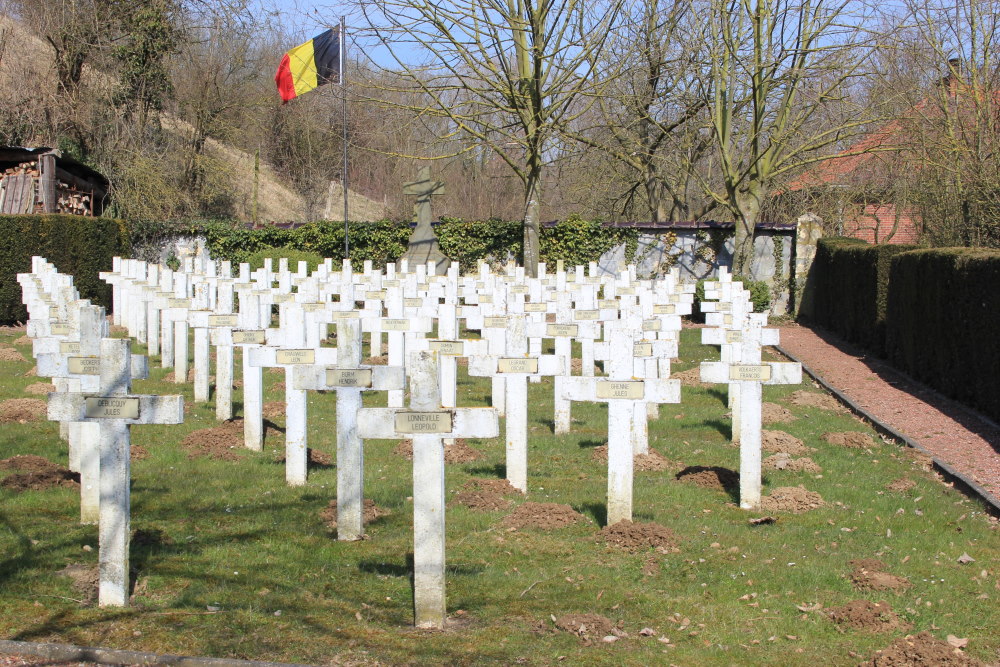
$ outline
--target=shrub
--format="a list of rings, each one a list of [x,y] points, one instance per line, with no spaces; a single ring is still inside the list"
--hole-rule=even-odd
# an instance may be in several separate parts
[[[245,261],[250,265],[251,272],[263,267],[266,259],[273,259],[273,269],[277,270],[280,258],[288,258],[288,266],[291,271],[296,271],[300,261],[306,261],[310,273],[316,270],[318,266],[324,262],[324,258],[317,253],[287,248],[268,248],[249,255]]]

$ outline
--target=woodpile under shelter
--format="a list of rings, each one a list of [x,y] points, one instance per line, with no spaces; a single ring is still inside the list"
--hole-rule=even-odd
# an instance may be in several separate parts
[[[86,165],[68,157],[63,156],[59,150],[48,148],[0,147],[0,214],[12,215],[57,213],[87,216],[100,216],[104,209],[109,189],[109,182],[103,175]]]

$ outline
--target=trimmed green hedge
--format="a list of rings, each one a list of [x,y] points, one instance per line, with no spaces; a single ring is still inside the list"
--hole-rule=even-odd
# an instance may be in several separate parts
[[[891,287],[887,302],[887,339],[890,361],[901,370],[965,404],[980,410],[994,419],[1000,419],[1000,348],[997,337],[1000,326],[1000,252],[980,249],[948,248],[909,252],[893,257],[891,264]]]
[[[895,255],[914,249],[915,246],[881,244],[870,245],[860,239],[836,238],[820,239],[810,277],[814,285],[814,299],[812,309],[807,318],[835,332],[845,339],[868,349],[880,356],[886,356],[886,306],[890,284],[890,262]]]
[[[98,273],[112,270],[112,259],[117,255],[126,256],[130,254],[129,230],[123,222],[106,218],[96,218],[66,215],[23,215],[19,216],[0,216],[0,324],[8,325],[27,320],[27,312],[22,303],[21,289],[15,274],[31,271],[31,256],[42,256],[55,265],[60,272],[74,276],[74,284],[82,297],[111,310],[111,287],[100,279]]]

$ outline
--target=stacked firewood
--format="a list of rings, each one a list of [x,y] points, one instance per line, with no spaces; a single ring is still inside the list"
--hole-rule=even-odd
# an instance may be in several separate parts
[[[57,182],[57,212],[62,213],[87,216],[92,215],[91,206],[91,193],[80,192],[61,182]]]
[[[24,162],[3,171],[3,176],[28,174],[29,175],[36,178],[40,176],[39,166],[37,162],[31,161],[33,162]]]

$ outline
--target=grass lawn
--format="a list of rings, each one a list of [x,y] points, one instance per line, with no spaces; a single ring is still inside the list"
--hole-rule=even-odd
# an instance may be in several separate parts
[[[664,405],[649,427],[651,449],[668,461],[666,470],[635,472],[635,521],[672,530],[674,543],[628,551],[601,536],[605,513],[606,465],[595,455],[606,440],[607,412],[602,405],[574,404],[572,433],[552,435],[552,381],[529,385],[529,493],[502,510],[482,511],[457,502],[471,479],[503,479],[503,439],[468,442],[482,457],[448,466],[448,630],[426,631],[412,627],[412,473],[410,461],[395,452],[399,441],[366,441],[366,496],[388,514],[368,524],[366,541],[339,543],[321,515],[335,495],[335,464],[315,466],[305,487],[291,488],[284,484],[281,432],[269,431],[263,453],[220,446],[232,461],[191,454],[181,443],[191,431],[216,426],[213,404],[194,404],[191,386],[164,382],[166,371],[153,359],[150,379],[134,382],[138,393],[185,393],[187,416],[184,425],[134,427],[132,464],[133,600],[128,609],[97,608],[92,584],[97,555],[97,527],[79,525],[78,488],[64,487],[18,492],[0,487],[0,637],[170,653],[323,664],[856,665],[903,635],[928,630],[934,637],[967,639],[966,653],[991,664],[1000,658],[1000,532],[981,506],[944,484],[915,453],[883,440],[849,413],[808,405],[801,392],[821,395],[814,385],[764,387],[765,400],[788,408],[795,421],[764,426],[799,438],[819,470],[765,470],[764,493],[801,485],[822,497],[822,505],[801,513],[739,510],[734,486],[713,487],[710,475],[676,475],[693,466],[738,470],[738,450],[731,445],[724,387],[684,385],[680,405]],[[54,422],[30,421],[0,427],[0,458],[34,454],[65,466],[68,452]],[[551,530],[513,526],[504,519],[525,502],[566,504],[579,515],[578,522]],[[335,456],[334,395],[312,392],[309,407],[309,446]],[[30,345],[15,345],[29,360],[0,362],[0,400],[29,397]],[[700,346],[698,330],[684,330],[678,372],[719,356],[715,348]],[[828,612],[858,601],[889,603],[865,623],[835,622]],[[468,377],[460,366],[459,405],[488,405],[488,380]],[[871,436],[870,446],[854,448],[825,442],[824,433],[852,431]],[[265,371],[265,401],[282,401],[284,376]],[[12,346],[21,332],[0,333],[0,344]],[[366,405],[384,405],[384,395],[367,394]],[[768,515],[774,522],[750,523]]]

